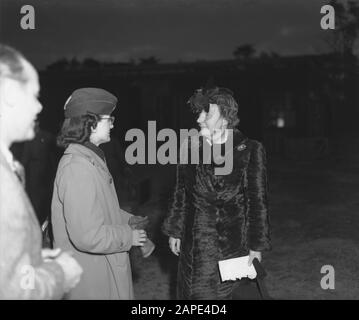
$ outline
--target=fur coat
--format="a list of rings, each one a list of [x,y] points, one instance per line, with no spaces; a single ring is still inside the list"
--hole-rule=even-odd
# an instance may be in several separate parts
[[[227,175],[214,175],[215,164],[187,164],[181,164],[177,165],[176,183],[172,201],[168,215],[164,222],[162,229],[167,236],[181,239],[181,245],[177,281],[177,299],[226,299],[230,297],[232,286],[231,282],[221,283],[217,261],[247,255],[249,250],[262,251],[270,249],[269,226],[267,203],[267,183],[265,150],[262,144],[257,141],[249,139],[238,130],[234,130],[233,139],[233,171]],[[203,143],[209,143],[202,139],[198,147],[203,149]]]

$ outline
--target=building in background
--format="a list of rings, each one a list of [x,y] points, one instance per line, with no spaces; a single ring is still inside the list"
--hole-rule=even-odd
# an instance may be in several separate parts
[[[64,103],[69,93],[78,87],[93,86],[105,88],[118,96],[120,106],[116,110],[116,122],[114,133],[125,147],[124,136],[128,129],[136,127],[146,131],[148,120],[156,120],[157,130],[166,127],[175,129],[196,127],[186,102],[196,88],[203,86],[211,79],[214,84],[230,88],[234,93],[239,103],[240,128],[248,135],[265,142],[268,153],[298,157],[302,156],[317,157],[327,153],[328,138],[347,131],[357,130],[359,81],[357,59],[353,56],[345,57],[332,54],[321,55],[284,57],[274,56],[262,56],[245,60],[236,59],[223,61],[200,61],[189,63],[160,64],[155,60],[140,64],[128,63],[82,63],[54,64],[41,74],[43,92],[42,97],[43,103],[48,106],[42,113],[50,129],[56,121],[62,117]]]

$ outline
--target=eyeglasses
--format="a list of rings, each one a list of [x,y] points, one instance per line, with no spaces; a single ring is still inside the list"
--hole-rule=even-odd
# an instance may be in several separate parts
[[[101,116],[100,119],[103,120],[107,120],[112,124],[114,123],[115,119],[115,117],[113,116]]]

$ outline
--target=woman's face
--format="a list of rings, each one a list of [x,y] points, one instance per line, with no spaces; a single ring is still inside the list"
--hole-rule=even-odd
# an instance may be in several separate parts
[[[97,122],[97,125],[95,129],[94,128],[91,134],[90,141],[94,144],[98,146],[100,144],[108,142],[111,140],[110,136],[110,132],[113,127],[113,118],[109,116],[105,115],[101,116],[101,120]]]
[[[215,129],[219,129],[218,130],[222,128],[224,123],[224,119],[221,115],[220,110],[217,104],[210,104],[208,114],[207,112],[203,110],[200,114],[197,120],[197,121],[201,128],[201,133],[208,133],[213,134]]]
[[[8,101],[10,102],[12,107],[9,109],[13,120],[11,129],[13,137],[13,141],[24,141],[33,139],[35,135],[35,123],[37,116],[42,111],[42,106],[38,99],[40,87],[37,73],[33,66],[27,61],[22,59],[24,77],[28,80],[24,83],[20,83],[18,80],[9,79],[9,88],[8,92],[10,97]]]

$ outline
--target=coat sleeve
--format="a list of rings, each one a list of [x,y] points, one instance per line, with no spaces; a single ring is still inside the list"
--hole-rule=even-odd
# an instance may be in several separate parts
[[[262,144],[256,141],[255,141],[251,152],[248,166],[247,179],[248,205],[248,218],[247,243],[250,250],[259,251],[269,250],[271,247],[270,243],[269,228],[268,203],[267,198],[267,181],[266,158],[265,150]]]
[[[64,293],[64,274],[60,265],[55,262],[44,262],[41,257],[41,251],[40,228],[30,216],[32,213],[27,206],[30,202],[20,197],[27,196],[20,190],[21,186],[14,178],[8,170],[0,167],[1,182],[0,185],[0,299],[60,299]],[[33,240],[38,237],[39,241]]]
[[[104,254],[108,254],[128,251],[132,245],[132,231],[128,224],[109,225],[104,222],[104,215],[98,201],[96,183],[90,168],[86,167],[88,165],[83,163],[74,161],[63,168],[63,172],[58,182],[58,195],[64,207],[64,214],[66,227],[70,240],[78,250],[91,253]]]
[[[134,215],[120,208],[120,214],[122,214],[126,223],[128,224],[129,220],[129,219]]]
[[[171,203],[169,207],[169,213],[162,226],[162,232],[168,236],[181,239],[183,233],[184,227],[184,223],[186,211],[186,199],[184,179],[184,175],[185,165],[179,163],[176,168],[176,181],[172,199]]]

